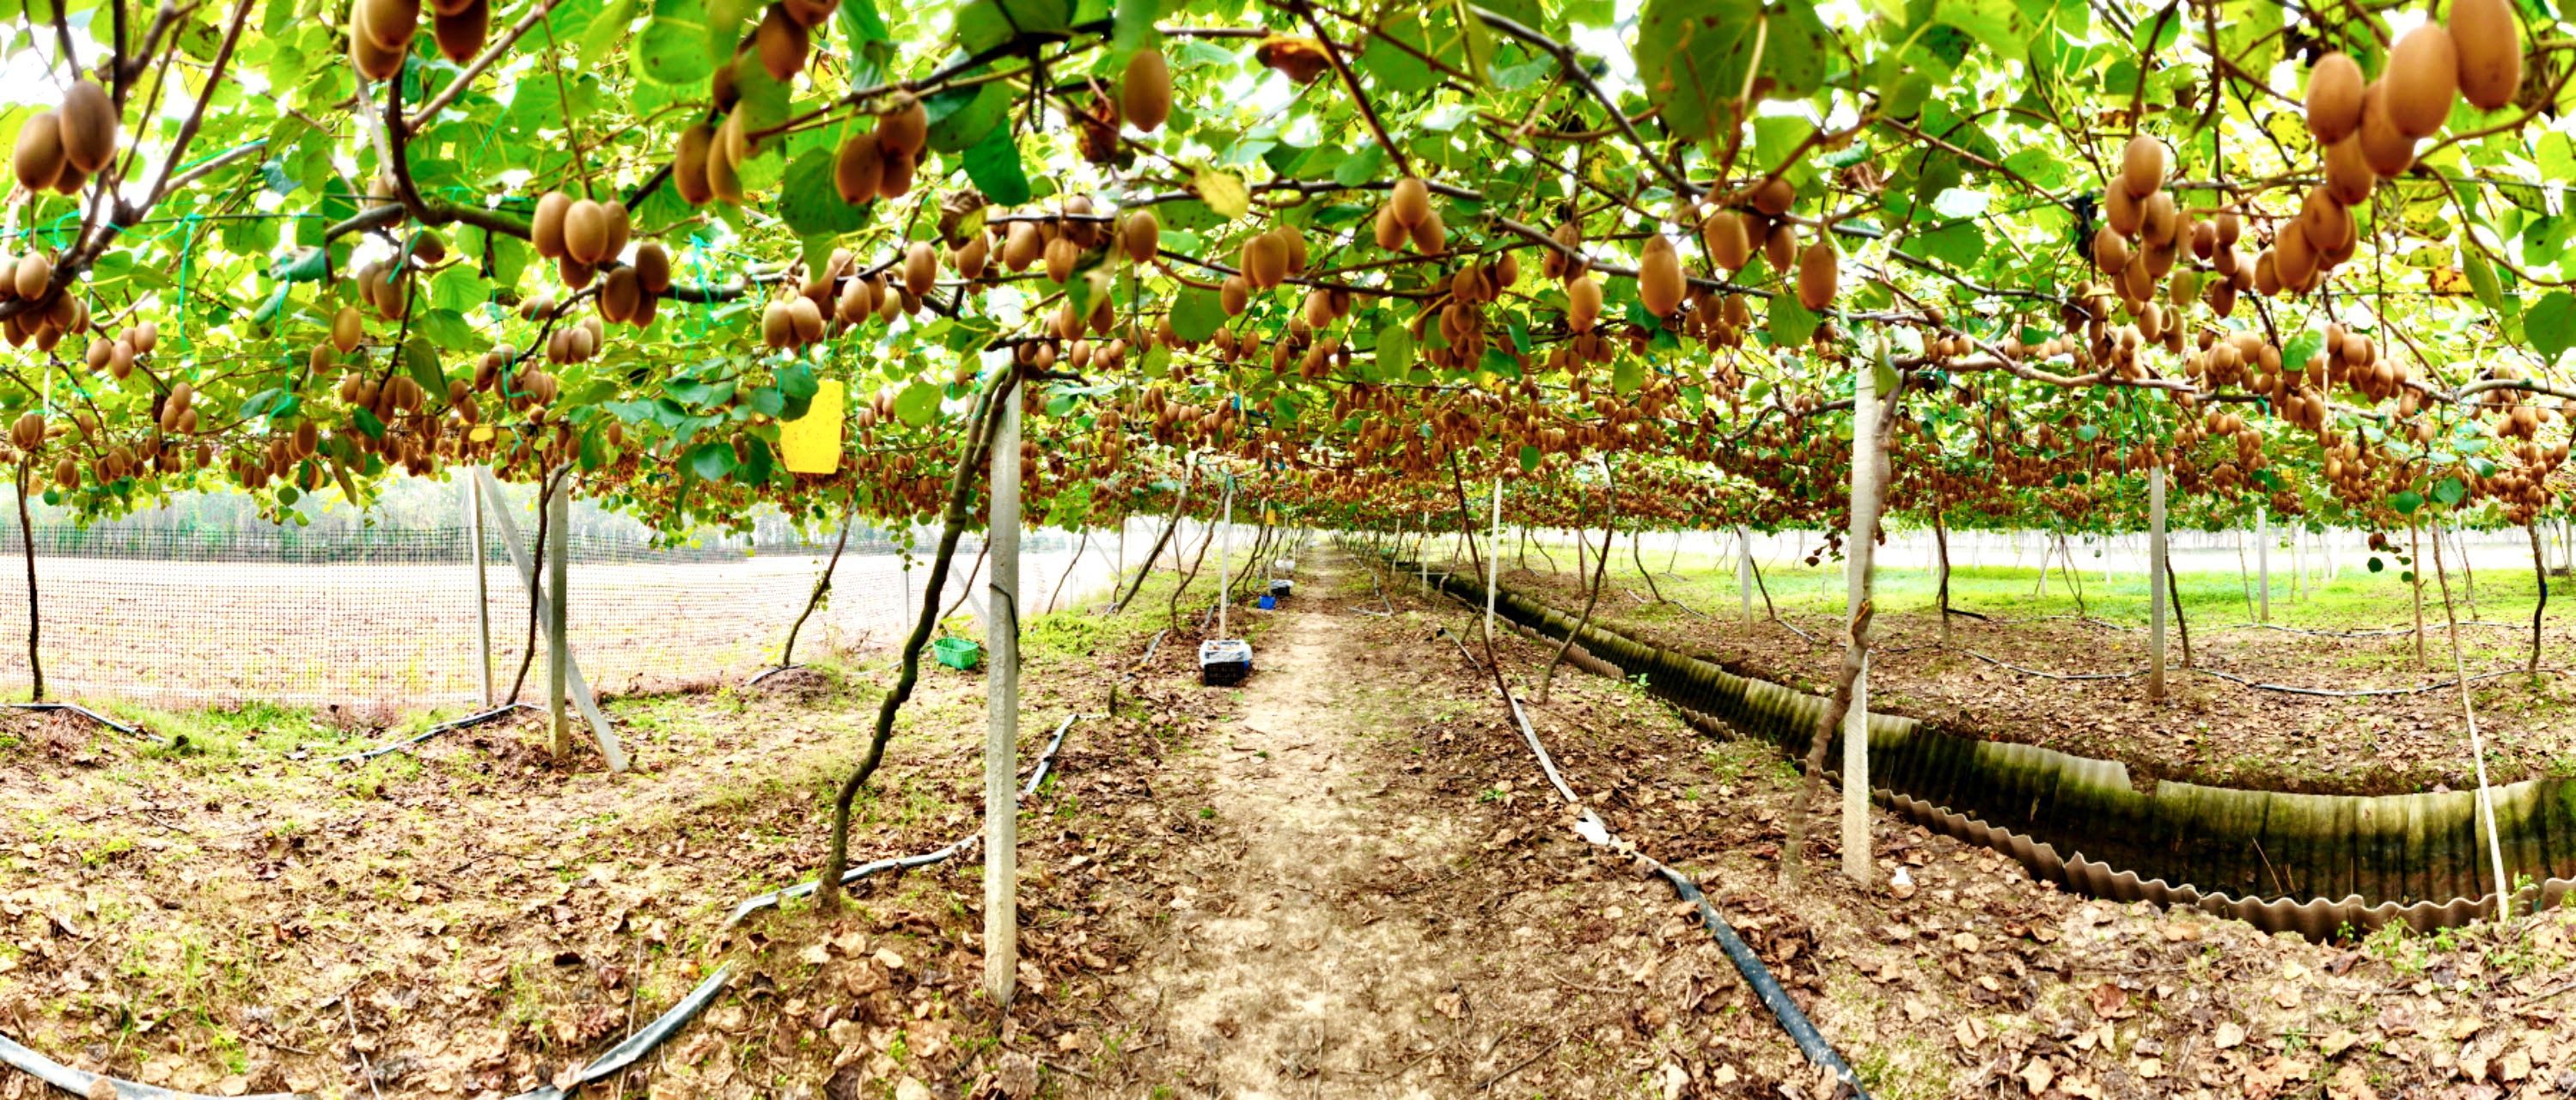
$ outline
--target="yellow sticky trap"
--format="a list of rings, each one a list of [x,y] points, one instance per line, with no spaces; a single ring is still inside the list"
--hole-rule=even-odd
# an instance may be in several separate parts
[[[488,442],[495,437],[495,431],[490,425],[478,424],[469,431],[469,441],[477,443]]]
[[[824,379],[819,381],[817,390],[804,417],[781,423],[780,440],[786,467],[793,474],[829,474],[839,471],[843,447],[842,434],[845,386],[841,380]]]

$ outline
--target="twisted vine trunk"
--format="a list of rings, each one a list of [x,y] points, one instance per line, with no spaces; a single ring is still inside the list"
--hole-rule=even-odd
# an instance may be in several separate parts
[[[45,690],[39,647],[41,618],[38,603],[38,588],[28,495],[32,480],[32,458],[22,460],[19,473],[17,506],[27,580],[28,614],[28,654],[31,676],[31,702],[45,702]]]
[[[516,705],[532,666],[539,627],[540,586],[545,573],[551,510],[548,506],[554,493],[561,491],[572,465],[566,461],[550,474],[540,476],[538,497],[535,506],[538,518],[528,586],[529,596],[529,616],[523,643],[522,660],[514,678],[507,702]]]
[[[787,633],[778,664],[782,669],[793,665],[793,649],[802,627],[822,603],[830,588],[833,576],[848,540],[850,524],[856,501],[855,487],[844,509],[839,537],[825,569],[818,579],[806,605]]]
[[[1615,482],[1608,480],[1609,463],[1605,455],[1603,459],[1607,489],[1605,504],[1604,543],[1596,564],[1593,578],[1583,611],[1574,629],[1570,631],[1544,670],[1536,696],[1537,703],[1544,704],[1548,701],[1553,674],[1566,659],[1575,640],[1588,625],[1597,604],[1603,585],[1608,560],[1614,551],[1616,516]],[[1586,540],[1578,524],[1578,564]]]
[[[2527,672],[2536,673],[2541,655],[2543,618],[2549,595],[2547,572],[2541,541],[2535,520],[2525,526],[2533,554],[2533,561],[2538,589],[2538,601],[2533,614],[2530,654],[2527,663]]]
[[[838,911],[842,878],[849,864],[847,847],[851,808],[856,795],[881,764],[899,709],[907,702],[918,680],[921,654],[938,622],[936,611],[960,536],[970,518],[969,505],[976,482],[975,475],[1002,419],[996,412],[1002,401],[1015,398],[1016,369],[999,372],[977,405],[970,432],[952,474],[941,539],[933,559],[920,614],[901,651],[899,677],[882,702],[866,753],[838,790],[833,809],[827,857],[817,884],[817,903],[826,911]]]
[[[1642,540],[1642,529],[1632,533],[1632,558],[1649,589],[1655,603],[1660,604],[1666,602],[1659,589],[1652,572],[1643,561],[1640,545]]]

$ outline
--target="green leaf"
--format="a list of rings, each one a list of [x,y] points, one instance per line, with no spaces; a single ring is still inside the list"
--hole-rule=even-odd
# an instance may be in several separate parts
[[[1800,347],[1810,340],[1821,321],[1818,316],[1804,308],[1794,295],[1783,293],[1772,298],[1769,314],[1770,332],[1775,346],[1786,349]]]
[[[1012,97],[1007,85],[995,81],[967,88],[944,91],[925,98],[922,102],[928,124],[926,135],[928,147],[934,151],[954,153],[966,150],[986,141],[998,130],[1008,139],[1007,116]]]
[[[1375,179],[1384,166],[1385,160],[1384,147],[1373,142],[1364,145],[1356,152],[1346,157],[1335,167],[1333,175],[1336,182],[1345,187],[1355,187]]]
[[[363,407],[352,410],[352,419],[363,433],[371,439],[382,440],[386,431],[386,425],[369,410]]]
[[[1980,44],[2003,59],[2017,62],[2026,60],[2028,44],[2034,34],[2029,22],[2014,0],[1934,0],[1930,21],[1947,25],[1967,33]]]
[[[638,0],[612,0],[591,22],[582,35],[579,44],[580,55],[586,57],[606,56],[626,36],[635,17]]]
[[[966,150],[963,156],[963,167],[969,178],[988,200],[1004,206],[1017,206],[1031,201],[1031,189],[1018,146],[1007,126],[996,126],[976,145]]]
[[[2400,514],[2412,514],[2422,506],[2424,501],[2421,495],[2411,490],[2406,490],[2390,495],[2387,499],[2389,506]]]
[[[710,26],[706,8],[695,0],[655,0],[652,16],[630,46],[634,70],[644,79],[664,85],[693,85],[707,80],[713,75],[715,60],[709,50]]]
[[[2467,495],[2467,485],[2455,475],[2438,480],[2431,489],[2431,494],[2434,499],[2445,506],[2455,505]]]
[[[416,333],[402,347],[403,365],[415,382],[419,384],[433,401],[443,401],[446,396],[446,379],[439,365],[437,346],[428,335]]]
[[[894,405],[896,415],[905,423],[918,427],[926,426],[937,418],[940,410],[940,389],[936,386],[916,380],[899,392]]]
[[[1519,461],[1521,469],[1526,473],[1533,473],[1538,469],[1541,459],[1541,453],[1535,445],[1523,444],[1519,449]]]
[[[1415,342],[1408,328],[1399,322],[1388,326],[1378,333],[1375,357],[1381,381],[1399,381],[1405,378],[1413,368],[1417,351]]]
[[[817,146],[798,157],[788,166],[776,210],[789,229],[800,237],[845,234],[866,227],[873,202],[853,205],[842,200],[834,180],[835,150]]]
[[[2492,311],[2500,311],[2502,307],[2502,291],[2494,269],[2481,250],[2466,243],[2464,230],[2464,240],[2459,250],[2462,268],[2477,299]]]
[[[1751,0],[1649,0],[1642,15],[1632,56],[1649,100],[1662,110],[1662,121],[1675,135],[1694,141],[1709,139],[1733,126],[1739,118],[1736,106],[1745,89],[1744,73],[1749,62],[1759,10]]]
[[[706,442],[691,448],[684,461],[684,466],[702,480],[713,482],[723,481],[735,468],[736,457],[731,446],[723,442]]]
[[[2554,363],[2561,353],[2576,342],[2576,300],[2564,291],[2551,291],[2528,309],[2523,320],[2526,339],[2544,362]]]
[[[1175,333],[1184,341],[1193,343],[1206,340],[1222,327],[1227,320],[1218,291],[1189,287],[1180,291],[1172,305],[1170,317]]]

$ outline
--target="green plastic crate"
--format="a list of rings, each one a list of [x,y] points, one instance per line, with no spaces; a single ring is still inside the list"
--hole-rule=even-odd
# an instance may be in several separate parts
[[[970,639],[955,637],[940,637],[933,642],[934,658],[942,665],[961,670],[972,670],[980,666],[982,659],[982,649],[979,643]]]

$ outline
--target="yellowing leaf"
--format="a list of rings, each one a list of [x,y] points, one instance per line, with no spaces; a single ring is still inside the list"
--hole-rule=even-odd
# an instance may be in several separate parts
[[[1244,217],[1250,210],[1250,192],[1242,178],[1232,173],[1202,167],[1194,177],[1195,189],[1211,210],[1230,220]]]

